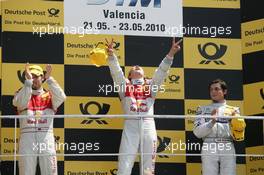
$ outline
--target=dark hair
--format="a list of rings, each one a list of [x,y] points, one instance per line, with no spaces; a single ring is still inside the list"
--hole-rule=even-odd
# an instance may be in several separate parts
[[[131,81],[131,77],[130,79],[131,74],[131,70],[130,69],[128,76],[128,80]]]
[[[210,90],[211,85],[214,84],[219,83],[221,87],[221,88],[223,91],[227,90],[227,86],[226,82],[220,79],[217,79],[213,80],[213,81],[209,83],[208,89]],[[226,98],[227,93],[226,95],[225,93],[224,98]]]

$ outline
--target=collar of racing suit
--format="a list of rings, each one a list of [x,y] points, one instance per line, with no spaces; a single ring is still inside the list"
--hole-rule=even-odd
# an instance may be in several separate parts
[[[39,95],[43,93],[44,92],[43,88],[41,88],[37,90],[32,90],[32,94],[35,95]]]
[[[226,101],[225,101],[221,103],[217,103],[215,102],[211,104],[215,107],[218,107],[226,105]]]
[[[138,79],[131,79],[131,84],[134,85],[140,85],[144,84],[144,78],[140,78]]]

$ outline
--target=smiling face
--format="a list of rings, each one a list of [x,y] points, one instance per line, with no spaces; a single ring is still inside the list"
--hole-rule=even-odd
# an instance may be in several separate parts
[[[223,102],[225,99],[225,95],[227,94],[227,90],[223,90],[220,84],[221,83],[213,83],[215,84],[211,84],[209,91],[210,89],[210,95],[211,99],[215,102]]]
[[[144,72],[143,68],[137,65],[135,66],[134,66],[130,69],[128,78],[131,79],[139,79],[144,77]]]

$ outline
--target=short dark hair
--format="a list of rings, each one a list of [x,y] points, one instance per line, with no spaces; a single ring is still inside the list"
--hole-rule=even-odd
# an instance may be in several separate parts
[[[221,88],[223,91],[227,90],[227,85],[225,81],[221,79],[216,79],[212,81],[209,83],[208,89],[210,90],[211,85],[214,84],[219,83],[221,87]],[[226,98],[227,93],[226,95],[225,93],[224,97]]]

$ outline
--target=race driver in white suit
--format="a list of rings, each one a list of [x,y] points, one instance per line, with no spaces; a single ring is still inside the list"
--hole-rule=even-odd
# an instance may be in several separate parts
[[[177,43],[173,37],[171,49],[156,70],[152,79],[146,79],[142,67],[138,66],[133,66],[129,72],[128,78],[125,78],[124,74],[114,53],[113,52],[113,40],[110,42],[107,41],[108,45],[108,62],[111,74],[115,84],[120,87],[119,95],[121,100],[123,110],[125,114],[136,115],[153,115],[153,107],[156,95],[157,95],[157,87],[160,88],[172,64],[174,56],[180,49],[179,40]],[[157,136],[154,118],[144,118],[143,125],[144,134],[143,137],[143,152],[149,154],[143,156],[143,166],[145,175],[153,175],[155,170],[155,156],[157,144]],[[125,119],[124,127],[122,135],[119,153],[124,154],[137,154],[140,148],[140,135],[141,129],[140,120],[136,119]],[[135,161],[136,155],[120,155],[118,162],[118,171],[117,175],[130,175]],[[146,58],[149,62],[152,58]]]

